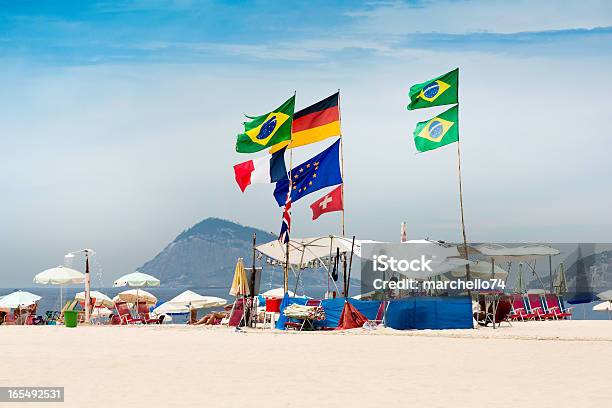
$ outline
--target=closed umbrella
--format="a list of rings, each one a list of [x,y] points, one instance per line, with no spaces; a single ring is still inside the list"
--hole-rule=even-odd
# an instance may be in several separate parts
[[[94,306],[98,308],[103,306],[104,307],[114,307],[114,303],[112,299],[111,299],[106,295],[98,291],[90,291],[90,298],[95,300]],[[85,292],[80,292],[75,295],[75,300],[82,302],[86,301],[85,300]]]
[[[0,308],[13,309],[23,307],[27,307],[34,304],[42,298],[39,296],[29,292],[25,291],[16,291],[12,293],[5,296],[0,299]]]
[[[85,275],[77,270],[60,265],[60,266],[46,270],[34,276],[33,282],[39,284],[43,284],[60,285],[60,308],[63,303],[63,286],[71,284],[83,284],[85,281]]]
[[[231,288],[229,294],[233,296],[249,295],[250,293],[247,280],[246,273],[243,262],[243,258],[239,258],[236,266]]]

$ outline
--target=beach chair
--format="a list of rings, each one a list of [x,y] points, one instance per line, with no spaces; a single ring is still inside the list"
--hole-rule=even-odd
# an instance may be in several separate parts
[[[555,319],[555,313],[547,312],[542,304],[542,299],[541,295],[537,294],[527,294],[527,303],[528,301],[530,311],[534,314],[536,319],[540,320]]]
[[[148,304],[144,303],[139,303],[138,306],[138,314],[140,318],[140,321],[145,324],[160,324],[161,322],[160,318],[153,318],[150,316]]]
[[[571,319],[572,315],[571,310],[564,309],[565,311],[562,310],[560,300],[561,300],[557,295],[553,294],[545,294],[544,299],[544,303],[548,312],[553,314],[555,319],[559,320],[560,319]]]
[[[388,308],[389,302],[387,301],[381,301],[381,303],[377,312],[376,318],[372,320],[368,320],[368,322],[367,323],[371,325],[376,326],[380,325],[384,323],[384,317],[387,306]]]
[[[511,294],[510,297],[511,311],[509,315],[509,319],[517,321],[519,320],[523,321],[528,320],[532,320],[535,318],[535,314],[527,311],[524,296],[520,294]]]
[[[237,298],[233,305],[229,315],[229,318],[227,323],[229,327],[238,327],[246,325],[245,316],[245,306],[244,297],[239,297],[241,298]]]
[[[16,323],[15,316],[9,312],[4,316],[3,326],[4,325],[15,325]]]
[[[325,313],[322,306],[322,300],[318,299],[308,299],[304,306],[311,308],[313,309],[309,311],[308,316],[292,317],[300,322],[289,321],[285,322],[285,329],[294,329],[302,332],[306,328],[314,330],[314,322],[318,320],[325,320]]]
[[[141,319],[136,319],[132,317],[129,306],[126,302],[116,302],[115,305],[118,315],[120,319],[121,325],[133,324],[137,324],[142,323]]]

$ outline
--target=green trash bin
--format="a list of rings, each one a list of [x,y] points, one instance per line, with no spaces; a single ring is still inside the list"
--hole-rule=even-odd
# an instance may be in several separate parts
[[[78,321],[78,312],[76,311],[65,311],[64,314],[64,322],[66,327],[70,327],[72,328],[77,327]]]

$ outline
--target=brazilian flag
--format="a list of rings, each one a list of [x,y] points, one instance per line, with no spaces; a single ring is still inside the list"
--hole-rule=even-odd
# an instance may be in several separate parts
[[[274,111],[257,117],[248,117],[252,121],[248,122],[244,122],[245,132],[238,135],[236,145],[236,151],[240,153],[252,153],[260,151],[284,141],[291,140],[293,118],[295,103],[295,94]]]
[[[435,149],[459,140],[458,113],[458,104],[437,116],[427,121],[418,123],[414,132],[414,139],[416,148],[419,152],[423,152]]]
[[[410,102],[407,109],[411,110],[458,103],[458,91],[459,67],[452,71],[431,80],[418,84],[412,86],[409,92]]]

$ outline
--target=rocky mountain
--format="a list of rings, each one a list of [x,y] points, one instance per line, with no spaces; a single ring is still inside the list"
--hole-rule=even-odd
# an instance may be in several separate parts
[[[247,267],[252,263],[252,240],[253,232],[257,232],[257,243],[262,244],[278,238],[273,234],[251,227],[245,226],[226,220],[215,218],[208,218],[181,233],[155,257],[141,266],[138,270],[160,278],[164,286],[183,287],[189,286],[202,287],[228,287],[231,283],[237,259],[243,257]],[[261,282],[263,288],[283,286],[282,268],[265,265]],[[300,287],[304,286],[322,286],[327,284],[325,270],[309,270],[302,275]],[[290,276],[290,286],[293,290],[295,282],[294,276]]]

